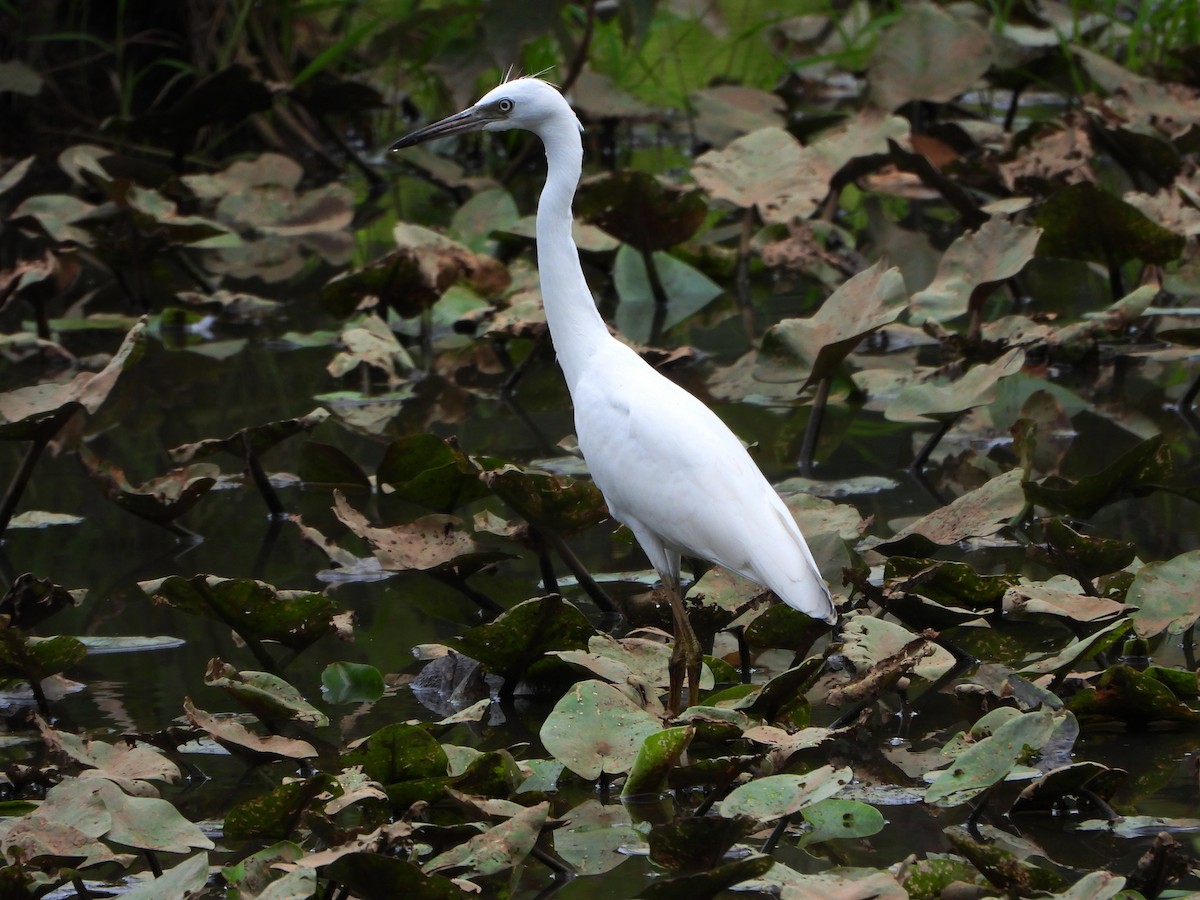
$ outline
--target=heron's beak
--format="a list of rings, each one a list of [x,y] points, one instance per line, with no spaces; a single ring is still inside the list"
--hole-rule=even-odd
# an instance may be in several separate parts
[[[481,129],[496,117],[487,110],[475,106],[413,132],[395,142],[390,149],[394,152],[425,142]]]

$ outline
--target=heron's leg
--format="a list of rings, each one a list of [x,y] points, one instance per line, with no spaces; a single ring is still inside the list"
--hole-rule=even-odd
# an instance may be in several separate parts
[[[674,636],[671,656],[668,665],[669,683],[668,712],[673,714],[678,712],[682,683],[686,674],[689,706],[696,705],[699,699],[700,680],[702,661],[702,647],[689,619],[683,600],[683,595],[677,579],[664,579],[664,587],[667,591],[672,612]]]

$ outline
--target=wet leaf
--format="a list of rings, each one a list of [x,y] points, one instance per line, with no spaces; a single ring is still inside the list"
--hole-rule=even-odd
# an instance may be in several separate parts
[[[575,684],[567,694],[560,699],[541,727],[540,736],[548,752],[583,779],[594,780],[603,773],[611,775],[626,773],[633,767],[639,749],[646,737],[661,730],[658,721],[613,686],[593,680]]]
[[[882,831],[886,821],[879,811],[868,804],[859,801],[830,797],[805,807],[801,812],[805,822],[813,829],[802,836],[802,845],[807,846],[828,840],[869,837]]]
[[[868,77],[870,98],[873,103],[884,110],[893,110],[912,100],[947,102],[972,87],[988,69],[992,61],[992,45],[987,31],[973,20],[926,2],[922,2],[906,7],[897,21],[883,33],[872,54]]]
[[[1168,560],[1149,563],[1137,572],[1126,594],[1126,603],[1136,608],[1131,615],[1136,633],[1142,637],[1151,637],[1165,631],[1169,634],[1180,634],[1192,627],[1200,616],[1200,610],[1196,603],[1195,590],[1200,581],[1200,550],[1193,550]]]
[[[1132,628],[1132,623],[1127,619],[1121,619],[1089,635],[1072,641],[1060,651],[1021,665],[1017,667],[1021,673],[1034,675],[1052,673],[1059,674],[1073,668],[1079,660],[1104,652],[1126,634]]]
[[[425,516],[411,523],[383,528],[373,527],[364,516],[349,505],[340,491],[334,491],[334,513],[352,532],[367,541],[383,569],[390,571],[425,571],[461,567],[477,567],[507,555],[481,550],[469,534],[459,529],[461,522],[456,517],[441,515]]]
[[[485,471],[481,477],[486,486],[520,516],[538,527],[569,536],[591,527],[608,518],[608,510],[600,491],[591,481],[575,480],[507,464],[497,468]]]
[[[193,725],[207,733],[219,744],[232,754],[242,758],[253,764],[287,759],[296,760],[315,757],[318,753],[311,744],[302,740],[286,738],[278,735],[261,736],[249,731],[246,727],[231,719],[220,719],[194,706],[188,697],[184,699],[184,714]]]
[[[661,794],[666,790],[668,776],[690,744],[697,731],[691,725],[666,729],[647,736],[641,746],[622,791],[622,797]]]
[[[1020,372],[1025,360],[1024,350],[1017,348],[1009,351],[992,363],[973,366],[959,379],[949,382],[928,381],[906,387],[886,407],[885,416],[889,421],[916,422],[929,419],[940,420],[953,419],[966,410],[991,403],[996,397],[997,382]]]
[[[183,862],[165,871],[159,876],[136,886],[121,895],[132,900],[189,900],[200,896],[207,882],[209,874],[208,853],[202,852],[194,855]]]
[[[1105,802],[1109,801],[1117,789],[1128,777],[1128,773],[1120,769],[1115,769],[1092,762],[1078,762],[1058,767],[1046,773],[1023,789],[1010,810],[1010,815],[1026,812],[1050,814],[1057,814],[1064,809],[1076,806],[1087,807],[1093,805],[1092,796],[1096,797]]]
[[[1054,715],[1045,709],[1011,717],[998,728],[995,733],[978,741],[956,757],[949,768],[935,774],[924,796],[925,802],[944,807],[954,806],[967,802],[1007,776],[1017,764],[1043,746],[1054,730],[1055,722]]]
[[[734,789],[719,805],[720,814],[727,818],[746,816],[762,821],[769,821],[790,815],[806,807],[836,795],[851,781],[853,774],[849,768],[835,769],[827,765],[805,775],[772,775],[753,780]]]
[[[27,636],[19,629],[9,624],[6,617],[0,616],[0,675],[10,678],[16,677],[31,681],[39,681],[76,665],[88,655],[86,649],[77,639],[61,635],[49,638],[34,638]]]
[[[250,579],[227,579],[214,576],[198,575],[188,579],[177,576],[139,583],[139,587],[156,603],[164,603],[187,612],[228,624],[240,634],[263,640],[271,640],[293,649],[301,649],[333,630],[333,617],[339,610],[338,604],[319,592],[279,590],[268,584]]]
[[[975,231],[964,234],[949,247],[939,263],[937,274],[927,287],[913,294],[910,303],[910,324],[919,325],[926,321],[946,322],[967,313],[973,292],[980,286],[999,282],[1014,276],[1032,259],[1041,234],[1038,228],[1013,224],[1004,219],[992,218]]]
[[[81,407],[90,414],[96,412],[105,401],[121,374],[140,359],[144,348],[147,320],[143,317],[126,335],[117,351],[104,367],[96,373],[81,373],[65,384],[40,384],[0,393],[0,438],[10,440],[23,440],[32,438],[40,424],[52,419],[63,421]]]
[[[1020,859],[1013,853],[993,842],[976,841],[965,827],[951,826],[943,832],[953,848],[964,856],[994,885],[1001,890],[1016,895],[1032,895],[1036,893],[1062,891],[1068,886],[1066,880],[1057,872],[1042,868]]]
[[[1086,688],[1073,695],[1068,702],[1068,708],[1083,720],[1112,719],[1140,726],[1150,722],[1170,722],[1194,724],[1200,721],[1200,711],[1185,703],[1176,696],[1169,686],[1146,672],[1141,671],[1119,662],[1105,670],[1096,681],[1095,686]]]
[[[1016,575],[981,575],[965,563],[893,556],[886,563],[884,576],[885,582],[890,589],[912,592],[946,606],[988,611],[998,609],[1006,592],[1019,582]]]
[[[1059,190],[1040,209],[1035,220],[1044,232],[1039,248],[1039,255],[1080,259],[1116,266],[1137,258],[1146,263],[1164,264],[1177,260],[1184,247],[1184,237],[1161,227],[1135,208],[1104,189],[1087,180]]]
[[[303,814],[316,800],[318,796],[330,788],[332,781],[329,775],[319,774],[306,779],[291,782],[280,786],[260,796],[238,804],[228,811],[225,818],[224,837],[229,840],[281,840],[289,837],[298,825]]]
[[[957,498],[948,505],[935,510],[907,526],[892,537],[880,542],[880,546],[898,552],[953,544],[968,537],[987,537],[999,531],[1024,508],[1025,500],[1021,487],[1021,471],[1013,470],[994,477],[983,485]]]
[[[766,381],[803,381],[802,389],[812,383],[831,376],[861,341],[881,327],[894,321],[903,310],[906,298],[903,280],[897,268],[887,268],[880,262],[849,279],[830,296],[813,316],[807,319],[786,319],[766,331],[755,367],[755,378]]]
[[[389,490],[400,498],[446,514],[460,506],[488,495],[488,487],[480,480],[478,467],[455,445],[435,435],[426,433],[406,436],[389,444],[375,474],[382,492]]]
[[[220,475],[219,467],[203,462],[175,469],[138,485],[130,484],[122,469],[110,462],[100,459],[86,447],[80,447],[79,457],[89,476],[112,502],[138,517],[160,524],[171,522],[191,509],[216,483]]]
[[[195,443],[182,445],[169,451],[172,460],[180,464],[187,463],[197,458],[203,458],[222,451],[244,459],[246,452],[246,443],[255,455],[260,456],[282,441],[297,434],[314,429],[329,417],[329,411],[319,408],[303,416],[240,429],[227,437],[219,439],[206,439]]]
[[[464,868],[481,875],[488,875],[518,866],[532,851],[544,825],[549,811],[549,802],[542,802],[519,813],[479,835],[429,860],[423,867],[428,873],[454,868]]]
[[[1146,493],[1165,479],[1172,469],[1171,453],[1165,439],[1160,435],[1141,442],[1126,452],[1100,472],[1082,477],[1074,482],[1052,475],[1041,482],[1024,482],[1023,487],[1031,502],[1086,519],[1091,518],[1101,507],[1121,499]]]
[[[332,445],[309,440],[302,446],[298,474],[305,486],[318,487],[345,492],[372,492],[371,480],[346,452]]]
[[[804,614],[782,603],[777,603],[755,618],[746,628],[745,639],[751,647],[774,648],[798,651],[807,650],[818,636],[825,634],[828,629],[827,624]]]
[[[444,749],[427,731],[417,726],[405,724],[393,724],[380,729],[342,758],[343,766],[361,766],[365,774],[373,781],[386,785],[418,779],[446,776],[448,767],[448,759]]]
[[[1032,546],[1030,551],[1033,558],[1049,563],[1067,573],[1087,580],[1125,568],[1136,558],[1136,547],[1134,543],[1082,534],[1069,526],[1060,518],[1042,519],[1043,534],[1046,541],[1045,547]]]
[[[37,578],[28,572],[16,577],[0,600],[0,614],[7,616],[9,625],[24,629],[33,627],[60,610],[78,606],[84,597],[79,593],[69,591],[49,580]]]
[[[384,679],[378,669],[373,666],[357,663],[339,662],[328,665],[323,671],[321,677],[323,695],[331,703],[356,703],[373,702],[381,698],[385,689]]]
[[[621,804],[603,804],[594,799],[587,799],[562,816],[563,825],[553,831],[554,851],[571,865],[578,875],[596,875],[609,871],[629,859],[629,849],[645,846],[645,834],[631,823],[629,811]]]
[[[679,189],[641,170],[627,170],[584,181],[578,190],[575,204],[576,214],[641,252],[666,250],[689,239],[702,224],[707,214],[707,207],[700,191]]]
[[[329,724],[328,717],[305,700],[302,694],[288,682],[274,674],[249,670],[241,671],[219,659],[214,659],[209,662],[204,681],[207,686],[221,688],[231,694],[258,718],[266,722],[292,720],[319,727]]]

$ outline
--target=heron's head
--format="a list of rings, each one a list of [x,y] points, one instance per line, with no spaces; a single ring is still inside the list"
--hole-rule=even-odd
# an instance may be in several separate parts
[[[473,131],[500,131],[512,129],[522,129],[541,133],[544,126],[567,115],[578,125],[578,121],[557,88],[537,78],[525,77],[503,83],[490,91],[468,109],[418,130],[400,139],[390,148],[395,151],[431,140]]]

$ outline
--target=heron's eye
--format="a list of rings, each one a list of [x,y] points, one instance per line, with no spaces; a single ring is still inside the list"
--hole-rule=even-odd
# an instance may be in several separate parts
[[[514,108],[514,102],[507,98],[503,98],[498,101],[496,105],[498,110],[503,113],[508,113]]]

